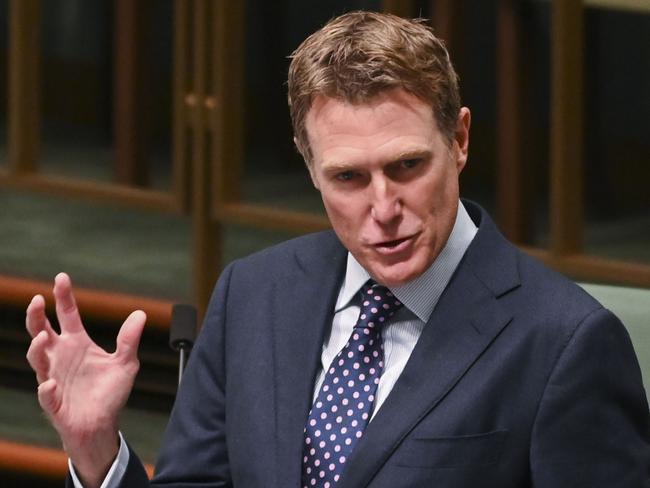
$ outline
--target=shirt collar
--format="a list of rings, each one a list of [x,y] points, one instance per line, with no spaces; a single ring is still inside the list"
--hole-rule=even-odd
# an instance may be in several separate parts
[[[341,287],[335,308],[335,313],[348,306],[358,293],[361,288],[371,277],[369,273],[362,267],[350,252],[347,253],[347,265],[343,283]]]
[[[444,247],[432,264],[423,274],[411,281],[398,287],[390,287],[392,293],[410,310],[421,320],[426,323],[469,245],[477,232],[477,228],[469,216],[463,205],[460,201],[454,226]],[[346,272],[335,307],[335,313],[346,307],[355,297],[361,288],[371,276],[348,251]]]

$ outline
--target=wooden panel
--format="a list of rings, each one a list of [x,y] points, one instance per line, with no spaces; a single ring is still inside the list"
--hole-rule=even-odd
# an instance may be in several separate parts
[[[434,29],[435,35],[443,40],[448,51],[455,69],[462,80],[475,53],[468,53],[467,40],[469,34],[466,19],[466,12],[472,8],[472,3],[465,0],[431,0],[431,23]]]
[[[650,265],[621,261],[586,255],[557,256],[546,250],[525,247],[521,249],[536,257],[555,269],[577,280],[646,288],[650,288]]]
[[[650,13],[650,1],[646,0],[584,0],[585,6],[590,7],[626,11],[638,13]]]
[[[245,6],[244,2],[216,1],[215,8],[210,57],[209,61],[211,69],[206,88],[207,92],[203,104],[207,116],[212,143],[211,165],[212,171],[213,206],[215,210],[222,204],[239,201],[240,197],[240,181],[244,163],[244,97],[243,93],[244,81],[244,20]]]
[[[40,86],[39,81],[41,13],[40,8],[40,0],[12,0],[9,5],[10,14],[9,25],[9,60],[8,67],[9,83],[8,106],[8,157],[10,170],[16,174],[36,171],[40,137]]]
[[[172,182],[173,192],[180,206],[185,212],[189,212],[190,202],[190,161],[191,155],[190,122],[189,118],[191,107],[186,106],[188,100],[191,100],[191,68],[192,64],[191,45],[191,27],[190,2],[183,0],[176,0],[174,4],[173,79],[173,136],[173,155]]]
[[[144,311],[147,315],[147,326],[164,329],[168,329],[171,319],[171,308],[174,302],[132,295],[75,287],[75,298],[83,317],[112,321],[120,323],[133,311],[139,309]],[[26,308],[34,295],[39,294],[44,296],[49,307],[48,313],[53,313],[53,306],[54,302],[52,292],[53,282],[32,280],[0,275],[0,301],[4,304],[17,307]]]
[[[605,283],[650,288],[650,265],[645,265],[605,259],[600,257],[583,255],[577,255],[560,258],[557,263],[557,268],[563,272],[580,280],[586,280]]]
[[[214,223],[211,218],[212,204],[211,152],[210,145],[215,142],[208,138],[210,128],[204,105],[208,88],[211,45],[211,28],[217,23],[214,6],[229,2],[202,0],[196,0],[194,4],[193,19],[193,35],[192,96],[196,98],[191,111],[192,130],[192,196],[191,205],[192,227],[193,283],[194,300],[201,317],[206,309],[214,284],[219,273],[219,261],[221,254],[222,241],[219,225]]]
[[[293,232],[299,234],[323,230],[331,227],[327,217],[309,213],[284,210],[250,204],[239,203],[241,204],[231,204],[223,206],[219,213],[219,217],[222,222],[230,224],[246,225],[254,227]]]
[[[68,472],[67,455],[61,450],[11,442],[0,440],[0,470],[24,473],[29,473],[46,478],[53,479],[64,479]],[[153,465],[146,464],[145,468],[150,479],[153,474]]]
[[[581,0],[556,0],[552,2],[551,39],[551,64],[552,68],[551,91],[551,182],[550,214],[551,250],[557,254],[567,254],[579,252],[582,248],[583,212],[583,176],[582,172],[583,140],[583,8]]]
[[[30,473],[47,478],[53,479],[57,478],[61,480],[65,479],[68,470],[67,461],[67,457],[63,451],[55,449],[35,446],[11,442],[0,440],[0,469],[5,470],[22,473]]]
[[[650,1],[646,0],[582,0],[585,7],[608,9],[620,11],[625,11],[644,14],[645,13],[650,13]],[[545,0],[547,3],[551,0]]]
[[[147,72],[147,57],[143,51],[147,24],[146,19],[145,2],[129,0],[115,0],[114,74],[114,119],[115,149],[114,172],[116,182],[129,185],[146,185],[148,178],[148,113],[146,99],[148,93],[146,76]]]
[[[458,21],[458,0],[431,0],[431,20],[436,36],[444,40],[447,48],[451,53],[453,42],[453,36],[457,29]],[[452,60],[456,59],[452,56]]]
[[[169,193],[158,191],[153,191],[104,183],[78,180],[72,178],[35,174],[26,174],[14,175],[0,171],[0,186],[17,188],[70,198],[84,199],[96,202],[106,202],[113,205],[158,210],[174,214],[181,211],[177,201]]]
[[[524,72],[524,35],[520,10],[521,4],[516,0],[500,0],[498,5],[497,30],[497,122],[498,126],[497,157],[497,212],[499,227],[510,240],[517,243],[525,242],[529,236],[534,217],[531,208],[534,202],[526,176],[524,165],[524,131],[526,126],[523,108],[526,76]]]
[[[390,13],[403,17],[408,18],[414,17],[413,6],[413,0],[382,0],[381,5],[381,9],[383,12]]]

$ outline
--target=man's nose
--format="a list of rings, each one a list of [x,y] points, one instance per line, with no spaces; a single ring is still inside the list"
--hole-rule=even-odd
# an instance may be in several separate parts
[[[372,189],[373,193],[371,211],[371,216],[378,224],[386,225],[392,223],[401,216],[402,208],[402,202],[394,187],[386,179],[382,178],[373,182]]]

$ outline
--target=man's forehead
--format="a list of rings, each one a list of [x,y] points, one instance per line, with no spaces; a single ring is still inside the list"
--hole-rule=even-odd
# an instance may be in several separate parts
[[[431,106],[427,102],[400,88],[383,91],[369,99],[361,101],[350,101],[343,98],[318,94],[314,96],[305,120],[307,130],[317,122],[321,124],[337,121],[345,121],[355,114],[381,113],[398,110],[406,110],[424,118],[428,122],[432,122],[437,130],[437,123]]]
[[[429,107],[418,99],[411,96],[402,98],[394,95],[377,99],[368,104],[355,104],[329,97],[322,96],[314,103],[307,126],[312,152],[313,162],[318,162],[318,166],[337,169],[355,166],[361,161],[391,162],[406,159],[430,158],[436,139],[436,125]]]

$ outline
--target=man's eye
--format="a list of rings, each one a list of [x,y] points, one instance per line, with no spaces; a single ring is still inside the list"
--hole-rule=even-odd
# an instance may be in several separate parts
[[[421,161],[421,159],[419,159],[413,158],[415,159],[407,159],[402,161],[401,164],[403,168],[410,169],[415,168]]]
[[[356,175],[353,171],[344,171],[342,172],[341,172],[336,175],[336,179],[340,181],[349,181],[353,179]]]

